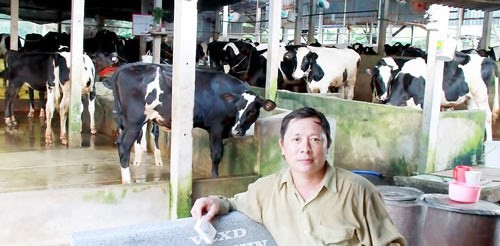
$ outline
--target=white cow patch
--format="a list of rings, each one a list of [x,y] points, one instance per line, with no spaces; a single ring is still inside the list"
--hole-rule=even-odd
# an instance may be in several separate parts
[[[237,134],[236,129],[241,123],[241,115],[248,109],[249,105],[255,101],[256,97],[257,96],[247,93],[243,93],[242,96],[247,102],[244,108],[240,110],[239,111],[237,117],[236,123],[232,128],[232,130],[233,134]]]
[[[392,57],[386,57],[382,58],[382,59],[387,65],[392,67],[392,70],[396,70],[399,69],[399,66],[397,65]]]
[[[231,42],[227,43],[224,47],[223,50],[226,51],[228,47],[231,47],[232,48],[235,55],[239,55],[239,50],[233,42]]]
[[[296,52],[297,66],[292,75],[294,79],[298,80],[306,76],[306,73],[301,69],[301,65],[304,58],[310,51],[311,50],[306,47],[299,47]]]
[[[163,119],[160,115],[155,109],[158,105],[161,105],[161,102],[159,101],[160,95],[164,93],[161,89],[159,84],[160,68],[157,68],[155,79],[149,83],[148,82],[146,94],[145,95],[144,100],[156,90],[156,93],[155,98],[150,104],[146,104],[144,113],[145,113],[147,119],[151,120],[158,119],[156,120],[160,121]]]
[[[400,72],[401,73],[409,74],[414,77],[416,78],[421,77],[425,79],[427,82],[427,66],[425,60],[421,58],[416,58],[406,62],[405,64],[402,68]]]

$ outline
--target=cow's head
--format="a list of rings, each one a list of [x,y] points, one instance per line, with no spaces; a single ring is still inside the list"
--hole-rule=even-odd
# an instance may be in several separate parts
[[[303,71],[308,82],[317,81],[321,80],[324,76],[324,72],[320,65],[317,64],[318,54],[310,51],[302,60],[301,66],[301,70]]]
[[[297,80],[301,79],[306,76],[304,72],[298,65],[300,60],[301,64],[304,58],[308,54],[309,50],[308,48],[302,45],[289,45],[285,47],[286,51],[283,56],[282,60],[280,64],[280,68],[288,80]]]
[[[386,57],[377,62],[377,63],[373,69],[367,69],[366,72],[372,76],[371,81],[372,97],[372,101],[377,103],[386,101],[388,96],[388,87],[389,83],[394,77],[399,69],[399,66],[395,62],[393,58],[389,57]]]
[[[245,91],[241,96],[241,98],[235,102],[237,112],[235,125],[232,127],[232,131],[233,135],[238,136],[244,136],[246,132],[250,127],[258,118],[260,114],[260,108],[262,107],[264,110],[269,111],[273,110],[276,106],[274,102],[270,100],[261,98],[252,91]]]

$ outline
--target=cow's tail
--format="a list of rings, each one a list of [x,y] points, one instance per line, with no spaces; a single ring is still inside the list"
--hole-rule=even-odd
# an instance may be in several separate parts
[[[109,77],[103,80],[102,83],[105,87],[112,90],[113,88],[113,81],[114,73],[112,77]]]
[[[117,81],[120,70],[118,70],[110,77],[107,78],[102,81],[103,85],[107,88],[113,91],[114,101],[113,115],[115,120],[116,126],[116,132],[119,134],[123,129],[123,125],[121,119],[121,103],[119,93],[119,89],[117,88],[116,81]]]
[[[495,72],[494,79],[494,95],[492,111],[492,124],[494,124],[498,118],[500,107],[499,97],[498,93],[499,93],[498,85],[500,82],[500,72],[495,62],[493,63]]]

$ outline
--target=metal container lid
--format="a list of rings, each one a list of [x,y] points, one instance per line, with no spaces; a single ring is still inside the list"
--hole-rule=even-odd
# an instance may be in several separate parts
[[[500,216],[500,206],[493,203],[481,200],[475,203],[463,203],[454,201],[448,198],[448,194],[424,194],[421,198],[426,205],[433,208],[451,211],[459,213],[478,215],[495,216]]]
[[[377,186],[377,188],[382,195],[384,200],[389,201],[413,201],[417,200],[418,197],[424,194],[424,192],[423,192],[418,189],[411,187],[402,187],[394,186],[381,185]]]

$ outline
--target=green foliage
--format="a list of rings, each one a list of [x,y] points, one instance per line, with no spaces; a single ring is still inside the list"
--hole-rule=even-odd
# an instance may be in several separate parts
[[[164,12],[162,8],[156,7],[155,7],[152,12],[153,18],[155,23],[159,23],[164,14]]]

